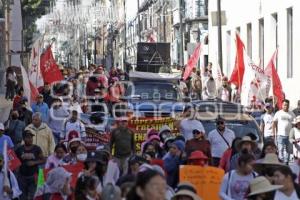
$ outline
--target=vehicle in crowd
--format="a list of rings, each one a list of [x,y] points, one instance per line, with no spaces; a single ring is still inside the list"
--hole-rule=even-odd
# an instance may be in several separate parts
[[[259,147],[262,147],[262,141],[263,141],[261,132],[259,126],[257,122],[251,115],[247,113],[242,105],[229,102],[225,102],[219,99],[214,99],[210,100],[201,100],[193,101],[193,105],[195,106],[197,119],[199,119],[203,125],[207,135],[211,131],[216,128],[216,118],[221,117],[226,120],[226,127],[234,131],[237,137],[242,137],[252,132],[256,137],[256,141]]]

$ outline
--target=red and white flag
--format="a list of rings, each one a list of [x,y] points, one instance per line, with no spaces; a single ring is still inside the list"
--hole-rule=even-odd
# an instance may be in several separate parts
[[[234,84],[239,87],[239,89],[241,96],[241,105],[249,106],[257,103],[258,101],[263,102],[268,95],[269,82],[268,79],[269,79],[264,73],[262,68],[254,64],[252,60],[248,57],[243,43],[238,34],[236,34],[237,55],[236,56],[235,67],[231,75],[230,82]]]
[[[44,82],[50,84],[54,82],[63,80],[64,78],[59,69],[58,65],[57,65],[52,53],[51,44],[41,56],[40,67]]]
[[[43,37],[41,37],[35,41],[32,48],[31,52],[30,63],[28,69],[29,75],[29,79],[35,88],[40,88],[38,87],[44,86],[44,83],[40,68],[40,57],[42,49],[43,41]]]
[[[267,66],[265,70],[265,74],[269,77],[271,78],[273,96],[277,98],[277,105],[280,110],[282,107],[282,102],[284,99],[284,95],[281,82],[278,74],[276,70],[275,63],[276,62],[275,60],[277,56],[278,51],[276,48],[276,50],[272,56],[272,57]]]
[[[25,95],[28,99],[28,104],[30,107],[32,103],[35,102],[37,97],[39,93],[37,89],[31,82],[28,77],[28,75],[24,67],[22,65],[21,67],[21,71],[23,80],[23,84],[24,92]]]
[[[193,53],[188,61],[188,62],[185,69],[183,77],[183,80],[185,80],[191,75],[193,68],[195,68],[199,59],[200,55],[201,47],[201,43],[199,43],[196,47]]]

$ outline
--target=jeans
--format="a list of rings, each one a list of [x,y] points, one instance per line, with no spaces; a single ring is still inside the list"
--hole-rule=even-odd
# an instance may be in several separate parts
[[[19,174],[18,174],[17,178],[19,185],[20,189],[22,192],[22,194],[20,198],[22,200],[32,200],[35,194],[37,185],[36,184],[35,177],[33,176],[23,176]]]
[[[286,163],[288,163],[290,159],[290,149],[291,147],[288,136],[283,136],[279,135],[277,138],[277,142],[279,154],[279,159],[280,159]]]

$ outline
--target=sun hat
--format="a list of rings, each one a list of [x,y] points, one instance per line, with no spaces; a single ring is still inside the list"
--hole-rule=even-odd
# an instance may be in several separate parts
[[[261,176],[257,177],[250,182],[250,193],[247,197],[255,195],[270,192],[279,189],[283,187],[282,185],[272,185],[264,176]]]
[[[200,151],[196,150],[198,151],[193,151],[188,159],[189,160],[197,160],[202,159],[206,160],[209,158],[201,151]]]
[[[241,138],[243,139],[239,142],[238,147],[241,148],[241,146],[245,143],[251,143],[252,147],[255,147],[256,145],[256,143],[252,140],[250,136],[245,136]]]
[[[182,196],[186,196],[190,197],[194,200],[201,200],[201,198],[195,193],[197,192],[195,188],[191,183],[187,182],[182,182],[184,183],[180,183],[177,188],[175,195],[173,196],[171,200],[177,200],[177,197]]]
[[[266,166],[266,165],[270,165],[275,167],[278,166],[286,166],[285,164],[280,162],[277,155],[273,153],[268,153],[270,154],[266,154],[264,158],[259,162],[255,163],[253,167],[254,167],[254,171],[255,171],[260,174]]]

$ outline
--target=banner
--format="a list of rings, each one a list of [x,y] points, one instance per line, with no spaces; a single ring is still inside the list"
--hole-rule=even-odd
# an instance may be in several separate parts
[[[95,150],[97,146],[99,146],[101,144],[109,144],[110,140],[110,133],[105,132],[100,130],[96,130],[96,129],[90,127],[86,127],[86,134],[87,136],[85,141],[85,145],[88,150]]]
[[[186,181],[192,183],[196,188],[198,196],[199,196],[204,200],[220,200],[219,193],[222,181],[224,174],[224,170],[220,169],[221,168],[209,167],[204,167],[188,165],[181,165],[180,168],[180,182]]]
[[[179,132],[175,126],[176,119],[170,117],[166,117],[164,118],[159,118],[161,119],[153,118],[145,118],[133,119],[129,121],[128,127],[132,129],[133,130],[135,134],[136,150],[137,153],[141,152],[141,144],[145,141],[146,137],[146,134],[149,129],[155,129],[158,133],[162,126],[167,125],[169,126],[172,131],[173,135],[177,135]]]
[[[7,151],[8,161],[8,168],[12,171],[13,171],[20,167],[21,166],[21,162],[15,153],[12,149],[8,149]]]

